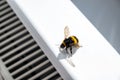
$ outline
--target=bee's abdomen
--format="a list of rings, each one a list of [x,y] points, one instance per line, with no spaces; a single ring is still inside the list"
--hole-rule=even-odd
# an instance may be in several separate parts
[[[77,41],[78,44],[79,40],[78,39],[75,35],[74,37]]]
[[[77,44],[79,41],[76,36],[70,36],[70,37],[74,44]]]

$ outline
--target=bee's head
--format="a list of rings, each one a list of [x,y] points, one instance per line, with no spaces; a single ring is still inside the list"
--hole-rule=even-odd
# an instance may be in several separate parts
[[[65,45],[62,43],[60,46],[60,48],[65,48]]]

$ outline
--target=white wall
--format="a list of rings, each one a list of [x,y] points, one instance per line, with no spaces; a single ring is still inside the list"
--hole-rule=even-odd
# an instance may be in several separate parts
[[[92,23],[103,35],[111,44],[120,54],[120,0],[71,0],[79,9]]]

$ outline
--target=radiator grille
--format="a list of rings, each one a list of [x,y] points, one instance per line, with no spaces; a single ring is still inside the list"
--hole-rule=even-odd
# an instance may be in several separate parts
[[[11,77],[15,80],[42,80],[40,79],[47,80],[63,80],[60,75],[56,70],[54,66],[51,63],[44,53],[37,44],[25,27],[19,19],[14,12],[10,7],[8,3],[4,0],[0,0],[0,48],[0,58],[4,64],[4,65],[8,71]]]

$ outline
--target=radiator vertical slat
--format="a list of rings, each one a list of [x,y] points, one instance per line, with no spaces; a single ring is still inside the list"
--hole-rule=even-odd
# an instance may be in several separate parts
[[[45,55],[43,55],[38,58],[34,60],[22,67],[19,69],[23,69],[22,70],[27,67],[31,65],[41,59],[45,57]],[[10,66],[11,67],[8,67],[9,70],[13,69],[15,67],[20,63],[20,61],[18,64]]]
[[[52,66],[51,66],[47,68],[42,71],[33,77],[28,80],[34,80],[44,74],[48,71],[52,69],[54,67]]]
[[[2,5],[0,8],[0,10],[2,10],[9,6],[8,4],[4,4],[6,5]]]
[[[7,57],[13,54],[14,53],[15,53],[21,49],[27,46],[29,46],[29,44],[34,43],[34,40],[31,40],[27,42],[26,43],[21,45],[21,46],[14,49],[10,51],[8,55],[7,54],[4,56],[2,56],[3,61],[6,57]]]
[[[1,34],[5,34],[6,32],[10,31],[16,27],[18,26],[16,25],[19,25],[21,23],[18,19],[17,21],[12,23],[13,24],[8,25],[8,27],[6,27],[1,30]]]
[[[1,20],[2,22],[11,17],[16,14],[14,12],[10,12],[10,13],[2,17],[1,16]]]
[[[0,27],[5,27],[5,26],[10,24],[12,22],[17,20],[18,19],[17,16],[15,16],[13,17],[2,23],[1,23]]]
[[[1,2],[0,0],[0,5],[1,5],[7,1],[3,0]]]
[[[1,47],[2,46],[6,44],[11,43],[20,38],[23,36],[26,36],[24,35],[28,34],[27,30],[24,30],[22,31],[18,34],[16,34],[8,38],[1,43]]]
[[[34,60],[24,66],[16,70],[16,71],[13,72],[10,74],[14,75],[23,70],[29,66],[35,63],[38,61],[42,59],[45,57],[45,55],[40,56],[40,57]],[[11,70],[12,69],[12,67],[8,69]],[[14,66],[13,66],[14,67]]]
[[[43,80],[48,80],[52,77],[58,74],[56,70],[55,72],[52,73],[48,76],[42,79]]]
[[[5,64],[6,64],[17,58],[22,55],[26,53],[32,49],[33,49],[39,45],[34,45],[32,46],[19,54],[16,55],[12,57],[12,58],[5,62]],[[25,37],[27,37],[26,35]],[[29,35],[28,36],[29,38]]]
[[[24,29],[24,27],[25,26],[21,25],[17,27],[9,32],[8,32],[5,34],[1,36],[1,40],[5,40],[5,38],[10,37],[8,36],[14,35],[18,32]]]
[[[11,31],[7,33],[6,34],[6,35],[1,36],[1,39],[6,38],[9,36],[17,34],[15,33],[20,31],[18,30],[25,28],[22,26],[20,27],[19,27],[15,29],[14,29]],[[1,53],[2,52],[6,51],[4,50],[7,49],[13,45],[10,45],[5,48],[1,49]],[[13,44],[15,44],[14,42]]]
[[[30,58],[34,55],[37,54],[38,54],[39,51],[37,51],[33,54],[32,55],[32,56],[28,56],[27,57],[23,59],[18,62],[17,62],[8,68],[13,68],[13,67],[23,63],[24,61],[28,61],[26,60]]]
[[[12,10],[9,6],[8,8],[2,11],[1,10],[0,16],[4,16],[6,13],[11,12],[12,12]]]
[[[38,65],[38,66],[29,71],[17,78],[19,80],[23,78],[31,73],[36,70],[37,70],[43,65],[47,64],[49,61],[48,60],[44,62],[43,63],[42,65]],[[50,69],[54,67],[52,66],[50,66]]]

